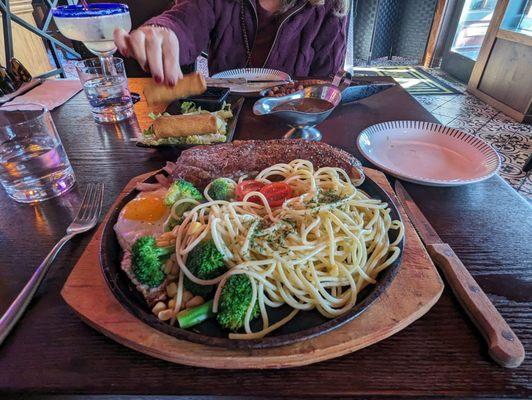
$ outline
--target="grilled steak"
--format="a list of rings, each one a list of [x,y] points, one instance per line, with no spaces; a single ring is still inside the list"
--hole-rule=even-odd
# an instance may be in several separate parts
[[[237,141],[225,144],[198,146],[183,152],[177,160],[171,176],[175,179],[180,178],[191,182],[199,188],[203,188],[212,180],[218,177],[227,177],[235,179],[245,174],[252,175],[277,163],[288,163],[295,159],[304,159],[312,162],[315,168],[327,167],[338,167],[344,169],[355,183],[361,183],[364,178],[360,162],[350,154],[342,150],[320,142],[310,142],[303,140],[257,140]]]

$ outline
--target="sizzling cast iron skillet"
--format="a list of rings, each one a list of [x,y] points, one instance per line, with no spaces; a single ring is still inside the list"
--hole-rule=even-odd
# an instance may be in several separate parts
[[[203,344],[233,348],[264,348],[285,345],[309,339],[337,328],[355,318],[367,309],[389,286],[395,277],[399,269],[404,246],[404,238],[399,244],[401,251],[401,256],[379,274],[376,285],[368,285],[358,295],[357,304],[347,313],[333,319],[324,318],[317,310],[299,312],[290,322],[261,339],[251,340],[236,340],[228,339],[228,332],[223,330],[214,319],[207,320],[189,330],[185,330],[161,321],[153,314],[142,296],[136,289],[124,272],[120,269],[120,263],[123,253],[120,247],[113,229],[121,209],[139,193],[136,189],[127,194],[112,212],[104,228],[101,244],[100,255],[101,264],[105,278],[111,290],[120,303],[132,314],[153,328],[180,339]],[[371,197],[387,202],[391,210],[391,220],[400,220],[400,215],[393,201],[384,190],[367,176],[364,183],[359,187]],[[268,308],[270,324],[274,323],[284,317],[293,309],[289,306],[285,305],[279,308]],[[252,331],[261,330],[261,319],[257,318],[252,325]],[[395,241],[398,231],[390,230],[389,235],[390,241]],[[154,178],[150,177],[145,182],[155,182]]]

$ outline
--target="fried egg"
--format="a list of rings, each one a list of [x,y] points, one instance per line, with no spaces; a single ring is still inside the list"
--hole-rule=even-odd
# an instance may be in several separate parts
[[[117,222],[114,227],[120,246],[125,250],[130,250],[137,239],[143,236],[158,236],[164,232],[164,223],[167,219],[170,213],[170,209],[164,204],[164,198],[166,193],[166,189],[162,189],[154,191],[141,192],[132,200],[125,205],[119,214]]]

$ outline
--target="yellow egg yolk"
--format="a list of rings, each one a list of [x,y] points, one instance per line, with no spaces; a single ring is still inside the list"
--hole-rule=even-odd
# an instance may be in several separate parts
[[[162,219],[168,210],[164,203],[164,199],[157,196],[139,196],[125,205],[123,215],[124,219],[150,222],[154,222]]]

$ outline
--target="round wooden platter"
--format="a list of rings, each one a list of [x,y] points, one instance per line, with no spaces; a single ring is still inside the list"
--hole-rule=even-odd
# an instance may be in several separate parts
[[[306,341],[280,347],[251,350],[230,349],[198,344],[180,340],[156,330],[137,319],[123,308],[108,288],[101,271],[99,260],[99,247],[103,224],[99,228],[69,276],[61,292],[64,299],[87,324],[121,344],[151,356],[186,365],[225,369],[256,369],[293,367],[310,364],[341,356],[368,346],[390,336],[404,328],[425,314],[438,300],[443,290],[443,283],[436,269],[400,204],[396,202],[406,226],[406,240],[402,264],[398,274],[386,292],[381,295],[370,308],[352,321],[330,332]],[[380,172],[366,168],[365,172],[395,199],[394,193],[385,176]],[[136,182],[147,178],[150,173],[135,178],[125,187],[115,204],[126,194],[134,188]]]

